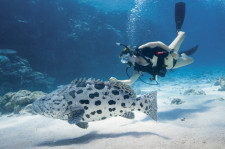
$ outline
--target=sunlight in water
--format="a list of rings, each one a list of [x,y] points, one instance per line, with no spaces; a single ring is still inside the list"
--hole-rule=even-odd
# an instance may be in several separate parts
[[[142,8],[143,9],[144,9],[146,2],[146,0],[135,0],[135,7],[131,9],[130,14],[128,21],[127,27],[127,31],[129,42],[132,45],[136,44],[135,43],[135,35],[136,27],[136,23],[139,17],[141,17]]]

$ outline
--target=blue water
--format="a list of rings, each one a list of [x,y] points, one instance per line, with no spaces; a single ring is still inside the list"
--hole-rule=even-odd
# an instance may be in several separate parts
[[[17,55],[28,60],[33,70],[44,73],[56,78],[57,84],[65,84],[78,77],[92,77],[107,80],[112,76],[123,79],[126,79],[125,69],[125,65],[121,63],[118,57],[122,49],[114,44],[120,42],[130,45],[140,45],[152,41],[161,41],[168,45],[171,43],[176,36],[174,16],[174,7],[177,0],[169,0],[165,1],[153,0],[106,0],[28,0],[0,0],[0,49],[13,49],[17,51]],[[186,4],[186,17],[183,25],[183,29],[186,33],[186,37],[181,47],[181,50],[186,50],[198,44],[200,49],[193,55],[195,62],[182,71],[192,70],[199,68],[203,69],[209,67],[213,69],[215,67],[225,68],[225,28],[225,0],[219,0],[215,1],[211,0],[197,0],[193,1],[184,1]]]
[[[220,148],[224,145],[225,123],[224,119],[225,83],[225,0],[0,0],[0,148],[8,149],[15,148],[103,148],[179,148],[183,147],[190,148]],[[138,46],[153,41],[161,41],[168,45],[176,38],[176,30],[174,12],[175,3],[180,1],[186,2],[186,14],[182,29],[186,33],[186,37],[180,48],[181,51],[190,49],[196,45],[200,45],[198,51],[192,55],[195,61],[189,65],[175,70],[175,72],[168,70],[165,77],[158,77],[159,85],[148,85],[138,80],[131,86],[138,96],[149,93],[151,91],[157,91],[158,113],[158,123],[146,116],[136,115],[135,119],[123,122],[118,118],[97,122],[91,122],[90,126],[86,131],[64,121],[32,115],[31,104],[37,99],[64,85],[69,83],[76,78],[90,77],[107,81],[112,76],[120,80],[128,78],[125,71],[127,65],[120,62],[119,55],[124,47],[119,47],[114,43],[119,42],[132,46]],[[191,94],[191,96],[183,94],[190,89],[204,91],[206,95]],[[182,101],[182,105],[172,105],[172,100],[178,98]],[[149,83],[150,75],[145,73],[142,79]],[[133,70],[131,69],[127,72],[131,75]],[[224,80],[217,81],[222,76]],[[43,91],[43,93],[33,91]]]

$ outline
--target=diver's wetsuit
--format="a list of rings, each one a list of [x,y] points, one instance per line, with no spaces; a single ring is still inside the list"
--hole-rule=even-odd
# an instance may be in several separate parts
[[[154,77],[157,75],[162,76],[160,77],[165,77],[166,72],[167,72],[166,68],[167,66],[163,63],[165,63],[164,58],[168,56],[169,52],[159,47],[152,48],[148,47],[147,47],[140,49],[141,48],[137,48],[134,53],[134,55],[143,57],[149,64],[150,65],[144,66],[140,65],[136,63],[135,64],[134,69],[139,72],[139,71],[146,72],[150,74]],[[157,64],[156,66],[153,66],[152,62],[149,60],[152,59],[154,55],[158,57]]]

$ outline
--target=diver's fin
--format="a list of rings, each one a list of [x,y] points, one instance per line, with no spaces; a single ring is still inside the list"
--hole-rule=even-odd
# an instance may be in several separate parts
[[[175,17],[176,27],[176,31],[182,30],[181,29],[185,16],[185,3],[183,2],[178,2],[177,4],[176,2],[175,9]]]
[[[68,116],[68,123],[71,124],[75,124],[79,123],[82,118],[84,114],[84,109],[76,107],[71,107],[71,109],[69,110],[71,110]]]
[[[128,119],[134,119],[135,117],[134,113],[132,112],[126,112],[122,115],[120,116]]]
[[[196,45],[196,46],[186,51],[182,51],[178,53],[180,54],[184,53],[188,56],[189,56],[193,54],[197,51],[198,47],[198,45]]]
[[[88,127],[88,123],[86,122],[80,122],[75,124],[77,125],[77,126],[83,129],[87,129]]]

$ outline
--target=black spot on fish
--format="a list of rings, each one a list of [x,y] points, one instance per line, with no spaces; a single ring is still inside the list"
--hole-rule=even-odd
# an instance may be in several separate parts
[[[104,96],[101,98],[106,99]]]
[[[95,115],[96,112],[94,111],[90,113],[92,114],[90,115]]]
[[[60,111],[60,109],[57,110]]]
[[[49,100],[51,100],[51,98],[46,99]]]
[[[147,99],[146,101],[145,99],[145,103],[148,103]]]
[[[120,110],[120,113],[123,113],[123,110]]]
[[[138,111],[141,111],[139,108]]]
[[[106,97],[109,93],[110,92],[105,92],[104,94]]]
[[[81,82],[76,85],[76,87],[86,87],[87,85],[88,84],[84,81],[85,82]]]
[[[73,97],[71,98],[73,98],[77,97],[75,95],[75,90],[72,91],[71,92],[70,90],[69,95]]]
[[[79,94],[83,93],[83,90],[79,90],[78,89],[77,94]]]
[[[119,91],[115,90],[114,91],[113,89],[112,94],[117,95],[119,95]]]
[[[86,106],[83,107],[85,108],[83,109],[88,110],[88,107]]]
[[[88,91],[93,90],[90,86],[89,88],[87,88]]]
[[[79,102],[82,104],[89,104],[89,100],[80,100]]]
[[[112,114],[109,115],[112,116]]]
[[[98,115],[99,114],[102,114],[102,110],[97,110]]]
[[[119,90],[120,90],[120,87],[116,86],[112,86],[115,88]]]
[[[89,94],[89,97],[92,99],[96,97],[99,97],[99,93],[97,92],[96,92],[92,94]]]
[[[96,107],[97,106],[101,105],[101,101],[99,100],[95,102]]]
[[[84,121],[84,118],[81,119]]]
[[[90,115],[88,114],[85,115],[87,116],[85,117],[90,118]]]
[[[123,99],[128,99],[130,97],[127,95],[122,96],[125,98]]]
[[[65,106],[65,104],[62,105]]]
[[[148,110],[148,106],[144,109],[147,110]]]
[[[103,120],[104,120],[107,118],[105,117],[100,118]]]
[[[70,101],[69,100],[68,105],[71,105],[72,103],[72,101]]]
[[[135,106],[136,105],[134,101],[132,104],[132,106]]]
[[[97,83],[99,84],[95,84],[94,87],[99,90],[102,90],[105,86],[105,84],[103,83]]]
[[[144,104],[140,103],[140,106],[143,107],[143,105]]]
[[[112,112],[116,110],[116,108],[109,108],[109,111]]]
[[[40,100],[45,101],[44,97],[43,99]]]
[[[117,103],[115,102],[117,101],[111,100],[107,103],[109,103],[109,105],[113,105]]]
[[[124,108],[126,108],[126,104],[125,103],[121,103],[121,106]]]
[[[142,98],[139,97],[135,99],[137,100],[135,101],[138,101]]]

